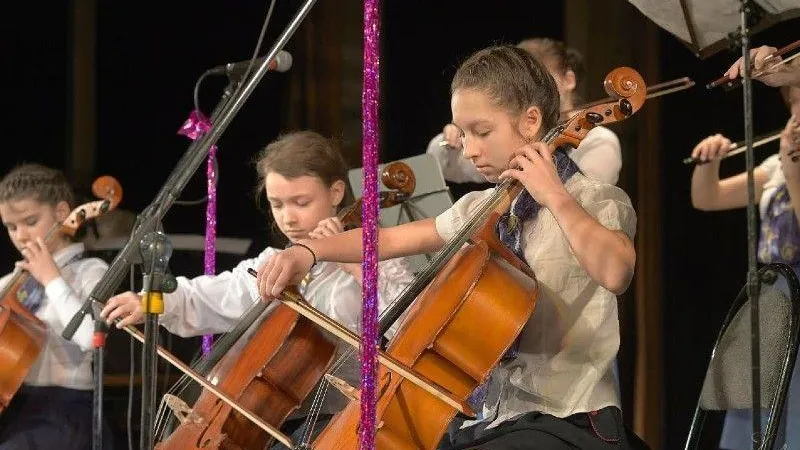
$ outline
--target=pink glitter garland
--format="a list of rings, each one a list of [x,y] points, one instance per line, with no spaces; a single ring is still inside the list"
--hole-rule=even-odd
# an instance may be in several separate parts
[[[364,0],[364,34],[362,112],[363,123],[362,162],[364,174],[363,207],[362,213],[363,231],[362,241],[364,252],[362,265],[363,275],[362,335],[363,343],[361,350],[361,413],[359,434],[361,450],[375,450],[376,416],[376,392],[378,329],[377,273],[378,263],[377,253],[379,205],[378,200],[378,166],[379,127],[378,116],[379,72],[379,0]]]
[[[215,275],[216,218],[216,169],[215,165],[217,146],[213,145],[209,150],[207,166],[207,196],[205,246],[204,253],[204,275]],[[200,110],[194,110],[178,132],[178,134],[187,136],[194,141],[203,135],[210,129],[211,123]],[[209,353],[213,344],[213,335],[204,335],[202,341],[202,349],[204,356]]]

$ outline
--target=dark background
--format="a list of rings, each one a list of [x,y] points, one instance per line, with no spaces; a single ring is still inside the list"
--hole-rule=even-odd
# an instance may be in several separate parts
[[[746,271],[745,210],[704,214],[691,208],[689,198],[691,168],[680,163],[699,139],[719,131],[734,140],[743,139],[741,92],[706,91],[702,86],[722,73],[739,54],[723,51],[703,61],[672,36],[660,31],[653,51],[658,53],[659,81],[687,76],[699,83],[693,89],[648,102],[646,108],[658,108],[661,254],[661,296],[651,301],[662,310],[662,440],[655,447],[678,448],[685,438],[713,339],[730,302],[743,284]],[[152,199],[190,142],[176,133],[192,108],[192,91],[196,77],[206,69],[222,63],[247,59],[253,50],[267,7],[266,2],[248,1],[234,2],[180,3],[97,3],[96,56],[97,139],[94,175],[111,174],[120,181],[125,191],[122,207],[138,214]],[[569,27],[563,2],[507,1],[498,6],[476,1],[405,0],[384,2],[382,30],[382,162],[422,153],[431,137],[449,120],[449,81],[459,61],[475,50],[493,43],[514,43],[526,37],[545,36],[563,39]],[[46,7],[31,2],[15,4],[15,11],[0,18],[0,40],[3,51],[3,149],[0,153],[0,170],[4,173],[23,160],[63,168],[71,166],[72,31],[70,2],[54,2]],[[306,23],[286,48],[295,56],[295,67],[287,74],[267,74],[219,142],[218,236],[253,238],[252,255],[270,242],[268,221],[252,194],[257,181],[252,162],[256,152],[282,131],[315,125],[308,99],[296,96],[296,77],[303,77],[304,55],[326,56],[321,49],[310,48]],[[351,20],[345,28],[323,14],[332,9],[319,4],[310,19],[319,41],[324,30],[352,49],[341,57],[343,74],[315,73],[316,80],[332,77],[343,80],[342,104],[358,105],[359,69],[345,71],[360,55],[360,22]],[[755,135],[782,128],[788,116],[777,90],[754,83]],[[172,207],[164,221],[167,232],[203,234],[205,205]],[[322,130],[341,139],[351,166],[360,167],[358,117],[353,117],[338,130]],[[783,46],[798,38],[796,19],[755,35],[753,45]],[[621,365],[626,409],[631,405],[634,333],[629,329],[624,331]],[[652,175],[636,172],[635,157],[650,148],[627,148],[620,185],[636,200],[636,179]],[[294,0],[279,3],[262,54],[300,3]],[[225,84],[225,78],[207,80],[201,88],[201,108],[210,113]],[[109,347],[111,369],[127,370],[127,343],[118,335]],[[611,52],[601,57],[587,53],[587,62],[604,71],[629,62]],[[204,165],[184,192],[185,200],[205,195]],[[615,33],[631,46],[639,45],[629,29],[610,28],[592,38],[600,41]],[[186,256],[182,274],[202,272],[202,255]],[[17,257],[5,239],[0,246],[1,262],[8,268]],[[725,175],[744,170],[743,157],[722,164]],[[776,146],[755,150],[758,162],[777,150]],[[646,125],[636,116],[623,125],[627,131]],[[120,388],[112,415],[120,416],[124,389]],[[236,262],[231,258],[220,261],[220,271]]]

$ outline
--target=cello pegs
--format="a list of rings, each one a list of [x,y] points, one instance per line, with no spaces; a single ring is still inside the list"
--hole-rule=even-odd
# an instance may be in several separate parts
[[[620,110],[624,116],[628,117],[630,116],[634,113],[632,105],[628,99],[624,98],[619,101],[619,104]]]

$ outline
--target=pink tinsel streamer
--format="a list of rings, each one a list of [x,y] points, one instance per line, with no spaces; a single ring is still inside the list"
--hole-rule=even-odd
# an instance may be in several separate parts
[[[362,299],[362,328],[363,344],[361,350],[361,391],[360,450],[375,450],[376,416],[376,390],[377,368],[378,322],[377,270],[378,266],[377,250],[379,205],[378,200],[378,166],[379,129],[378,110],[379,75],[379,0],[364,0],[364,40],[362,106],[363,126],[362,160],[364,175],[363,208],[362,212],[363,232],[362,242],[364,250],[362,266],[363,276]]]
[[[204,253],[204,275],[215,275],[216,217],[216,164],[215,166],[217,146],[213,145],[209,150],[207,165],[207,196],[205,246]],[[210,129],[211,123],[200,111],[194,110],[177,133],[186,136],[193,140],[198,139]],[[202,342],[202,349],[204,356],[209,353],[213,344],[213,335],[204,335]]]

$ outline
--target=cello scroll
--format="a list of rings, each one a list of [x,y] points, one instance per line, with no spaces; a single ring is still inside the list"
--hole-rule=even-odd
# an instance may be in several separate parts
[[[604,80],[604,88],[613,100],[588,107],[580,111],[564,124],[554,129],[550,134],[554,146],[569,145],[576,148],[589,131],[597,125],[605,125],[623,120],[631,116],[639,110],[644,103],[647,93],[647,87],[641,75],[634,69],[627,67],[620,67],[611,71]]]
[[[416,185],[416,180],[413,171],[407,164],[398,161],[389,164],[384,168],[381,174],[381,179],[384,185],[391,190],[380,192],[380,208],[388,208],[402,203],[409,200],[415,189]],[[341,211],[339,215],[340,220],[344,223],[346,228],[360,226],[362,209],[362,199],[359,198],[351,205]]]
[[[99,200],[86,203],[74,209],[62,223],[59,230],[63,234],[74,237],[81,225],[85,222],[115,209],[122,199],[122,188],[119,182],[111,176],[102,176],[95,180],[92,186],[92,192]]]

